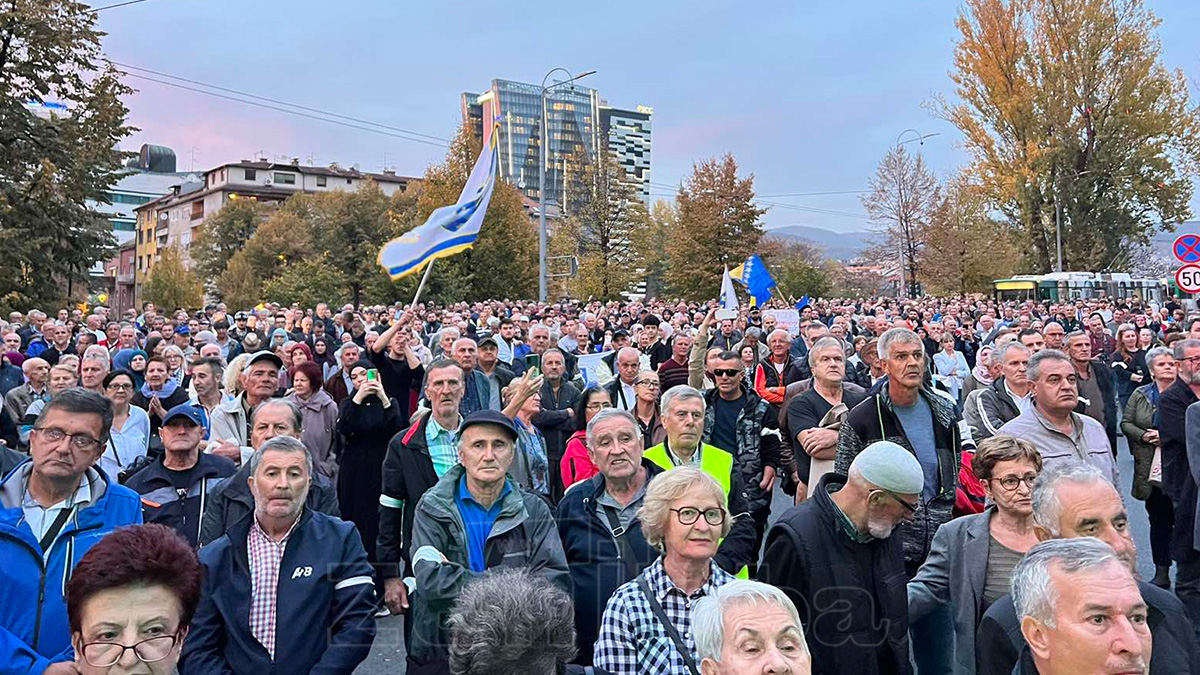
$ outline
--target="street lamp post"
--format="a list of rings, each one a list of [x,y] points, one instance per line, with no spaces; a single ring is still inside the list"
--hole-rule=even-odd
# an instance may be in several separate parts
[[[547,302],[547,232],[546,209],[546,173],[548,161],[547,115],[546,96],[548,91],[563,84],[568,84],[593,74],[595,70],[587,71],[577,76],[573,76],[565,68],[557,67],[548,72],[542,81],[540,97],[541,107],[540,131],[539,194],[539,302]],[[557,71],[565,73],[568,79],[547,86],[546,81]]]
[[[922,146],[924,139],[939,135],[938,131],[932,134],[923,134],[919,131],[915,129],[910,128],[901,132],[897,137],[894,148],[898,149],[904,144],[909,142],[916,141]],[[906,258],[904,249],[905,243],[905,237],[902,236],[899,251],[899,279],[898,292],[904,297],[908,297],[908,293],[904,286],[904,269],[906,262]],[[897,183],[897,188],[900,193],[900,199],[901,205],[903,208],[903,180]],[[910,133],[916,134],[916,137],[904,141],[900,141],[905,135]],[[912,281],[914,285],[916,281],[914,278]],[[901,226],[903,229],[903,222]]]

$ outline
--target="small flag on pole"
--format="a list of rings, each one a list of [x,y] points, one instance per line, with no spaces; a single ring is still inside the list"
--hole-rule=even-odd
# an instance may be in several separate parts
[[[730,271],[731,276],[746,287],[755,304],[763,304],[770,300],[771,290],[776,284],[768,269],[759,256],[751,255],[744,263]]]
[[[723,275],[720,297],[720,305],[722,309],[730,310],[734,310],[738,309],[738,300],[734,288],[730,272],[726,266]]]
[[[394,280],[419,271],[432,260],[456,254],[472,246],[478,237],[495,184],[497,165],[496,143],[499,135],[494,132],[479,156],[456,204],[435,209],[423,224],[384,245],[378,256],[378,262]]]

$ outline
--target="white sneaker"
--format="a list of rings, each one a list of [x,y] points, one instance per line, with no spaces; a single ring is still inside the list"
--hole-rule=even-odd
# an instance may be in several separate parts
[[[376,610],[375,615],[374,613],[375,618],[383,618],[387,617],[391,615],[390,609],[385,605],[380,605],[380,608]]]

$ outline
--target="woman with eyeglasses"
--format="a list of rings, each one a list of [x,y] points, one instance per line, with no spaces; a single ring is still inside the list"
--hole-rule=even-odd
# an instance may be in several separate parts
[[[942,605],[949,605],[954,614],[955,634],[955,673],[975,673],[977,669],[975,655],[976,633],[979,619],[991,604],[1008,593],[1013,568],[1026,552],[1038,542],[1033,529],[1032,504],[1032,485],[1042,468],[1042,459],[1036,448],[1028,441],[1005,435],[997,435],[981,441],[974,456],[972,466],[992,504],[984,513],[957,518],[939,527],[933,539],[929,555],[907,587],[910,622],[914,622]]]
[[[575,431],[568,440],[560,465],[560,473],[565,490],[575,483],[594,477],[600,471],[590,459],[587,446],[586,431],[587,424],[601,410],[612,407],[611,399],[606,389],[598,385],[593,385],[584,390],[577,402],[574,409]]]
[[[734,579],[714,562],[720,539],[730,532],[731,520],[725,508],[725,492],[717,481],[695,466],[680,466],[661,473],[648,483],[639,517],[643,535],[662,555],[633,580],[619,587],[607,602],[595,648],[594,665],[616,675],[699,675],[690,611],[697,601]]]
[[[112,403],[114,414],[108,441],[99,460],[99,466],[108,477],[115,481],[141,457],[146,456],[149,447],[151,423],[147,411],[131,404],[136,388],[134,375],[126,370],[117,370],[108,374],[103,380],[104,394]]]
[[[666,432],[662,422],[659,404],[659,395],[662,388],[658,374],[651,370],[642,370],[637,376],[634,382],[636,400],[633,413],[641,429],[645,450],[665,442]]]
[[[75,659],[74,666],[81,675],[121,675],[129,673],[168,675],[175,672],[184,640],[201,596],[202,569],[193,548],[171,528],[157,524],[143,524],[117,529],[92,546],[75,568],[66,589],[67,610]]]

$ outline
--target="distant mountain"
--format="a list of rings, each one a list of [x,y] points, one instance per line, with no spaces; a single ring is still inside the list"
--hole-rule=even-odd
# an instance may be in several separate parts
[[[821,228],[806,226],[788,226],[781,228],[766,231],[766,235],[785,240],[807,240],[822,249],[829,258],[837,260],[848,260],[858,257],[863,251],[869,247],[875,234],[869,231],[837,232]]]

